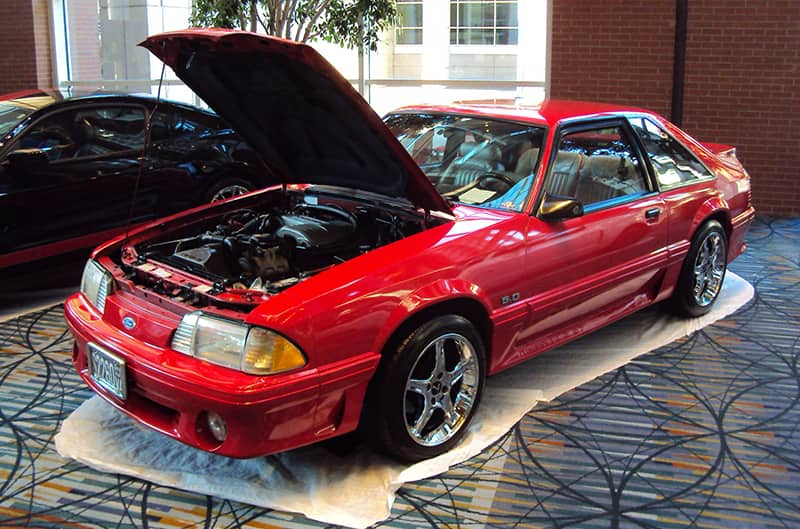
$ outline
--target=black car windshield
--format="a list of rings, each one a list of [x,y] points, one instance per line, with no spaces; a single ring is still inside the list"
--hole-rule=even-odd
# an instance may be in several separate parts
[[[522,211],[532,187],[544,136],[543,127],[472,116],[424,113],[397,113],[385,116],[384,121],[442,195],[457,202],[489,208]]]
[[[33,112],[33,108],[26,108],[7,101],[5,102],[0,102],[0,138],[4,137],[10,132],[23,120]]]

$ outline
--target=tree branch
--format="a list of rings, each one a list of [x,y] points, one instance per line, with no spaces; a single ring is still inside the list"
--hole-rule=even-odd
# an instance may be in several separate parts
[[[328,7],[332,0],[322,0],[318,5],[317,11],[313,17],[307,23],[302,42],[308,42],[311,37],[313,31],[316,24],[324,10]]]
[[[271,35],[276,35],[276,28],[277,30],[276,21],[278,16],[279,4],[280,0],[267,0],[267,11],[268,19],[267,21],[268,27],[264,29]]]

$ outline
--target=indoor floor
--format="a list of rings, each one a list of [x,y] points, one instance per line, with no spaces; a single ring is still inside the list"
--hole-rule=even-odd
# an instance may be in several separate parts
[[[440,475],[401,488],[390,518],[378,527],[526,528],[543,527],[609,528],[626,527],[666,528],[677,527],[737,528],[800,527],[800,219],[757,219],[748,236],[749,249],[730,268],[755,286],[755,298],[738,312],[686,338],[646,354],[620,368],[538,406],[501,439],[478,456]],[[92,394],[73,371],[70,360],[71,342],[59,305],[0,324],[0,527],[152,528],[156,527],[263,528],[326,527],[300,516],[189,493],[126,476],[101,473],[57,455],[52,441],[63,420]]]

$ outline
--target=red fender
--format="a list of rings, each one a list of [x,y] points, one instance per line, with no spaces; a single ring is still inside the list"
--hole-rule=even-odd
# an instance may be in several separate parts
[[[389,317],[373,342],[373,351],[381,351],[392,335],[408,318],[421,311],[447,301],[461,299],[468,299],[476,301],[483,306],[487,314],[491,314],[489,299],[485,292],[478,286],[462,279],[442,279],[407,294]]]

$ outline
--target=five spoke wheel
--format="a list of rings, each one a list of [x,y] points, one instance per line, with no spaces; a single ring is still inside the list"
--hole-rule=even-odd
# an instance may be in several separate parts
[[[483,339],[470,320],[460,315],[450,314],[434,317],[394,337],[388,344],[365,401],[365,418],[362,424],[362,431],[375,449],[397,459],[412,462],[437,456],[452,448],[465,435],[479,405],[485,377],[486,364]]]
[[[478,359],[475,350],[469,340],[457,333],[447,333],[436,338],[423,348],[413,367],[407,380],[403,414],[407,431],[416,442],[424,446],[437,445],[450,439],[462,426],[471,413],[478,389],[479,373]]]
[[[727,267],[727,240],[725,231],[719,221],[711,219],[707,221],[699,228],[694,236],[688,253],[684,263],[672,297],[667,306],[674,312],[682,316],[697,317],[710,311],[721,290]]]
[[[695,302],[698,306],[704,307],[710,305],[716,298],[720,290],[724,276],[726,265],[726,257],[723,251],[725,245],[721,235],[717,231],[712,231],[705,236],[700,245],[694,264],[694,281],[693,294]]]

